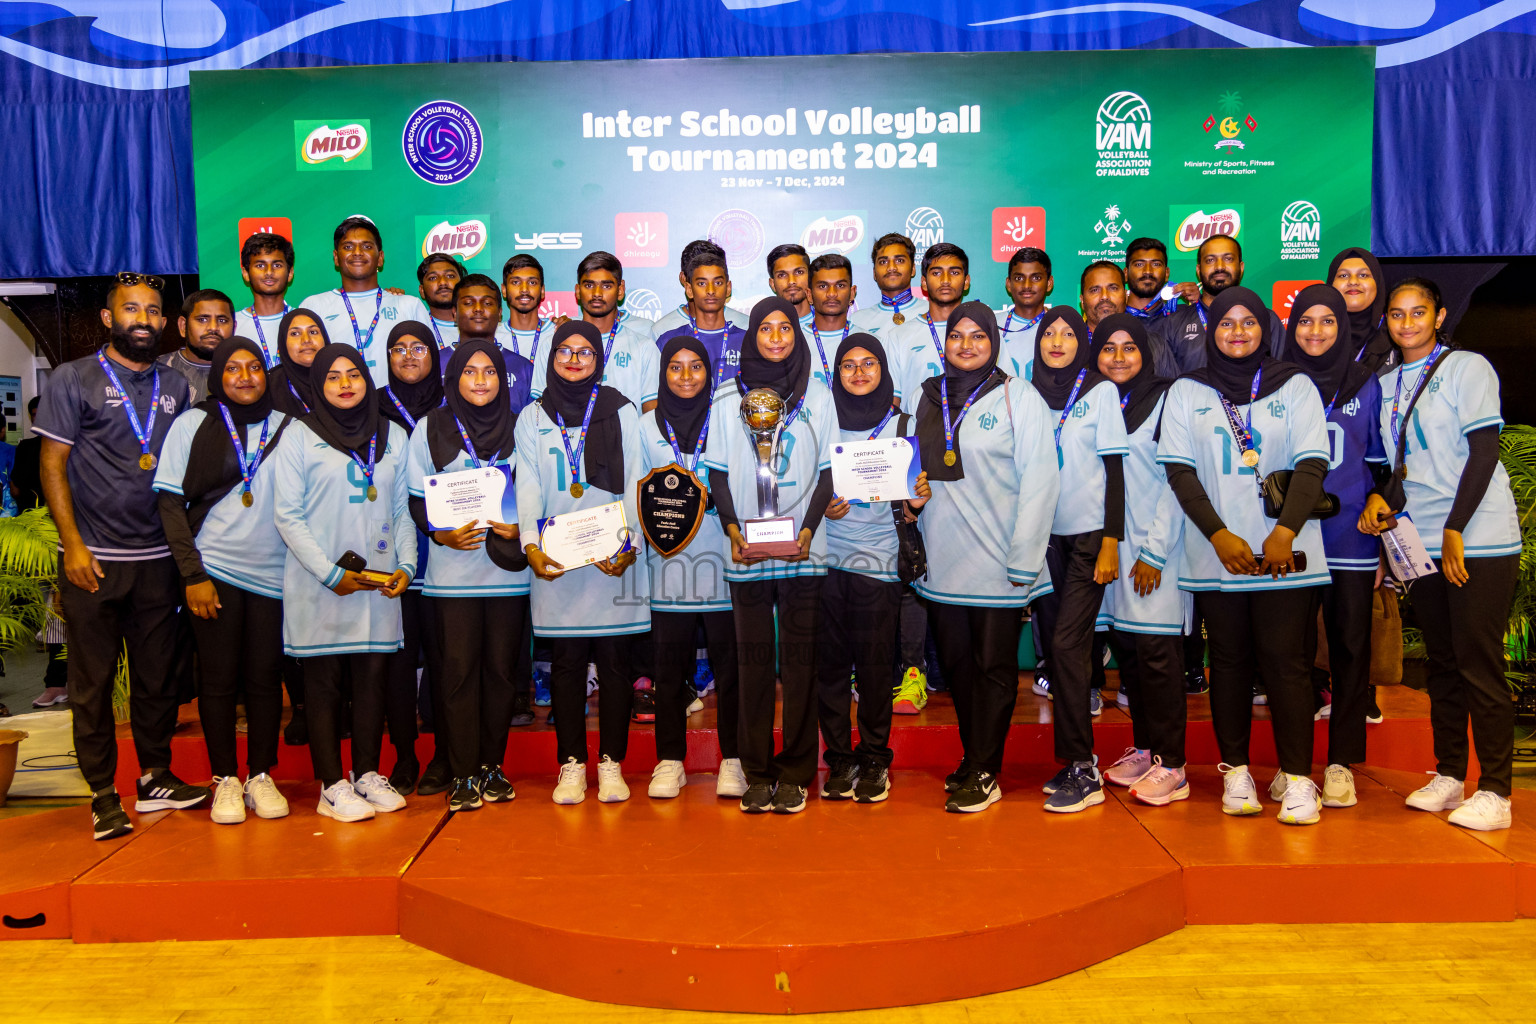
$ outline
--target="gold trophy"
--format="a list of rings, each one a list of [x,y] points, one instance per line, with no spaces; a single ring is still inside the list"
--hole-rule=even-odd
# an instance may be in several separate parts
[[[772,389],[758,388],[750,391],[743,397],[740,408],[741,418],[753,441],[756,457],[756,477],[758,500],[758,517],[744,520],[742,526],[745,550],[753,554],[774,557],[793,557],[799,554],[798,530],[792,517],[778,514],[778,483],[775,467],[782,455],[782,436],[786,426],[787,407],[783,398]]]

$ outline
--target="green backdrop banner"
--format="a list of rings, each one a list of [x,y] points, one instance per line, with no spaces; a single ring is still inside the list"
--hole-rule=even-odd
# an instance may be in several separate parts
[[[1006,261],[1020,246],[1044,247],[1055,261],[1055,302],[1075,301],[1078,272],[1093,258],[1121,259],[1126,242],[1145,234],[1167,241],[1175,279],[1192,279],[1194,250],[1212,232],[1235,234],[1244,246],[1247,283],[1282,305],[1297,283],[1320,278],[1332,253],[1347,245],[1369,245],[1374,73],[1370,48],[803,57],[193,72],[191,84],[201,280],[242,296],[237,246],[251,231],[275,228],[293,239],[298,255],[294,298],[335,286],[330,233],[343,216],[364,212],[380,224],[387,256],[384,283],[414,290],[414,266],[426,251],[449,250],[492,277],[518,251],[535,254],[545,267],[550,311],[568,312],[576,262],[589,250],[611,250],[625,263],[630,310],[656,317],[680,301],[676,263],[683,243],[708,235],[729,252],[737,307],[767,291],[766,252],[780,241],[851,256],[864,306],[879,298],[869,275],[869,244],[884,231],[904,231],[922,248],[941,240],[962,245],[971,257],[972,295],[1002,306]]]

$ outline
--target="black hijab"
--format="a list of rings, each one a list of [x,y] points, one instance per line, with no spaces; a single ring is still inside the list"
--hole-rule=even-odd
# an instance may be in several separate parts
[[[483,339],[461,341],[448,361],[445,404],[427,411],[427,437],[430,455],[435,466],[441,472],[454,462],[464,443],[457,425],[462,424],[478,459],[493,463],[513,454],[516,416],[511,409],[505,355],[498,345]],[[492,362],[500,388],[490,403],[477,407],[462,395],[460,383],[470,358],[477,353],[485,354]]]
[[[667,425],[672,427],[680,452],[691,454],[695,452],[711,406],[712,397],[708,384],[692,399],[685,399],[672,392],[668,385],[667,367],[679,352],[687,351],[698,355],[705,366],[706,374],[712,375],[709,354],[701,342],[690,335],[678,335],[669,340],[662,349],[660,361],[660,375],[657,406],[653,413],[662,436],[667,436]]]
[[[1282,358],[1296,365],[1315,383],[1326,408],[1330,403],[1348,402],[1374,375],[1355,357],[1356,351],[1350,343],[1350,336],[1346,328],[1350,322],[1346,303],[1343,295],[1330,284],[1314,284],[1303,289],[1293,301]],[[1300,316],[1315,305],[1324,305],[1333,311],[1339,326],[1339,334],[1334,344],[1320,356],[1311,356],[1304,351],[1296,338]]]
[[[289,353],[287,338],[292,321],[299,316],[307,316],[317,325],[325,345],[331,344],[322,316],[307,308],[299,307],[290,310],[281,320],[278,332],[279,364],[268,373],[268,391],[277,410],[296,417],[305,417],[315,406],[315,390],[312,385],[311,368],[298,364]]]
[[[1097,368],[1100,354],[1115,333],[1126,332],[1142,354],[1142,368],[1135,377],[1124,383],[1115,382],[1123,404],[1122,409],[1127,433],[1134,433],[1152,413],[1158,402],[1172,384],[1172,380],[1156,376],[1144,320],[1128,313],[1121,313],[1105,318],[1094,332],[1095,340],[1091,348],[1093,364]]]
[[[367,463],[370,438],[376,438],[375,463],[382,461],[386,453],[390,421],[383,416],[379,408],[381,398],[360,352],[352,345],[333,343],[321,348],[310,368],[316,401],[310,414],[303,421],[322,439],[337,450],[354,455]],[[350,361],[360,371],[364,389],[363,399],[350,409],[341,409],[327,401],[324,391],[324,381],[333,364],[342,358]]]
[[[1357,258],[1363,261],[1369,269],[1376,284],[1376,295],[1369,308],[1352,313],[1346,312],[1349,329],[1351,359],[1359,355],[1359,361],[1372,375],[1392,358],[1395,347],[1383,323],[1383,317],[1388,297],[1387,283],[1378,260],[1370,251],[1357,247],[1349,247],[1337,254],[1330,263],[1325,284],[1332,285],[1336,274],[1342,263],[1351,258]],[[1293,310],[1298,307],[1293,303]]]
[[[1089,340],[1089,331],[1082,317],[1068,305],[1058,305],[1050,308],[1043,315],[1035,331],[1035,346],[1031,382],[1051,409],[1059,411],[1064,409],[1079,373],[1085,371],[1083,382],[1078,393],[1080,397],[1085,395],[1104,379],[1098,372],[1095,352]],[[1057,369],[1047,366],[1043,359],[1042,339],[1048,326],[1059,319],[1074,331],[1077,341],[1076,352],[1068,365]]]
[[[758,302],[752,309],[746,333],[742,343],[737,384],[742,395],[755,388],[768,388],[779,394],[785,401],[789,410],[794,410],[804,395],[810,378],[811,354],[794,306],[778,296],[768,296]],[[758,329],[773,311],[785,315],[794,331],[794,344],[788,356],[781,362],[768,361],[759,351],[757,340]]]
[[[583,475],[591,486],[610,493],[623,494],[625,481],[622,433],[618,415],[620,408],[630,403],[617,390],[600,384],[604,372],[605,358],[602,333],[591,322],[572,320],[558,326],[551,342],[545,376],[545,386],[540,402],[549,418],[572,428],[580,428],[594,386],[598,386],[598,394],[587,433],[583,459]],[[568,381],[557,372],[554,365],[555,351],[567,340],[578,335],[589,342],[596,356],[592,375],[580,381]]]
[[[866,333],[854,333],[839,344],[832,366],[833,371],[832,391],[840,428],[846,430],[861,431],[874,430],[891,410],[894,396],[894,383],[884,346],[873,336]],[[880,364],[880,379],[873,391],[861,396],[851,394],[843,384],[838,368],[848,352],[856,348],[867,349]]]
[[[418,321],[407,320],[399,323],[391,330],[386,345],[386,353],[401,337],[413,337],[425,344],[430,354],[430,366],[426,375],[416,383],[408,383],[397,377],[391,363],[388,390],[405,408],[413,420],[418,421],[443,403],[444,385],[440,354],[430,328]],[[410,432],[413,428],[388,396],[384,396],[379,407],[384,416]]]
[[[1215,296],[1209,308],[1205,336],[1206,365],[1182,375],[1180,379],[1193,380],[1215,389],[1233,405],[1250,404],[1253,376],[1263,367],[1258,398],[1267,397],[1302,370],[1294,364],[1270,357],[1270,312],[1256,293],[1242,286],[1230,286]],[[1239,359],[1230,358],[1219,349],[1214,336],[1220,322],[1234,306],[1243,306],[1256,317],[1261,337],[1254,351]]]
[[[196,406],[206,414],[191,443],[182,489],[188,508],[189,524],[195,536],[209,511],[243,480],[241,466],[219,407],[223,403],[235,425],[242,428],[266,419],[274,409],[269,374],[268,387],[255,403],[243,405],[230,401],[224,390],[223,376],[227,363],[236,351],[249,352],[266,373],[265,359],[257,343],[242,337],[233,337],[220,343],[211,356],[208,383],[208,396]],[[263,459],[271,455],[289,421],[285,418],[269,438]],[[242,445],[247,439],[242,429]]]
[[[983,365],[973,370],[962,370],[945,359],[943,374],[926,380],[921,387],[922,394],[917,413],[917,427],[922,469],[926,471],[930,480],[955,481],[965,477],[957,418],[964,403],[974,394],[979,396],[998,386],[1006,386],[1007,374],[996,367],[1002,349],[995,314],[984,302],[968,301],[959,305],[950,315],[945,327],[945,339],[963,319],[971,319],[986,333],[991,343],[991,355]],[[953,449],[956,459],[953,467],[943,464],[946,448],[941,400],[941,387],[948,397],[954,430]]]

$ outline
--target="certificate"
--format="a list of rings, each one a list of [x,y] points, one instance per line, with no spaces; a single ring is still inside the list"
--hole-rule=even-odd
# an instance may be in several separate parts
[[[426,476],[423,487],[428,523],[432,530],[453,530],[476,521],[483,527],[491,520],[502,523],[517,523],[515,488],[511,485],[511,466],[490,466]]]
[[[631,538],[622,500],[574,512],[561,514],[539,520],[539,545],[544,554],[568,571],[604,560],[631,549]]]
[[[916,437],[896,437],[837,443],[832,446],[831,467],[835,494],[849,502],[872,502],[902,500],[915,497],[915,488],[921,467],[918,443]]]

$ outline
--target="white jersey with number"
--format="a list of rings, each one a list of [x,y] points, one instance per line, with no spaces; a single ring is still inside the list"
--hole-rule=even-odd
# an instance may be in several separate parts
[[[811,375],[813,380],[830,390],[838,373],[836,362],[838,349],[846,337],[852,333],[857,333],[851,324],[842,329],[827,331],[817,331],[812,323],[803,328],[811,355]],[[887,365],[890,365],[889,353],[887,353]]]
[[[234,337],[243,337],[255,342],[264,351],[268,367],[273,367],[279,364],[282,352],[279,334],[282,319],[287,312],[267,317],[256,317],[251,306],[236,312],[235,319]]]
[[[407,320],[416,320],[425,324],[431,319],[428,308],[416,295],[396,295],[381,289],[343,294],[339,288],[307,297],[301,304],[320,315],[331,343],[353,344],[363,355],[371,376],[380,389],[389,384],[387,346],[389,334],[397,323]],[[348,314],[347,303],[351,305],[352,315]]]
[[[1039,316],[1032,320],[1023,320],[1010,305],[994,311],[1003,348],[998,365],[1014,376],[1027,380],[1032,379],[1032,370],[1039,320]],[[1048,309],[1049,304],[1041,310]]]
[[[897,310],[883,298],[874,305],[857,309],[848,315],[855,332],[869,333],[884,340],[886,335],[899,326],[893,318]],[[900,312],[905,322],[910,322],[928,311],[930,301],[915,292],[911,300],[901,305]]]
[[[656,400],[659,377],[659,351],[654,344],[653,323],[629,313],[620,313],[617,334],[603,333],[605,356],[602,383],[617,390],[633,403],[638,414],[643,405]],[[536,400],[543,392],[554,331],[547,328],[541,335],[533,360],[534,370],[531,393]]]
[[[930,324],[926,315],[909,318],[905,323],[878,336],[887,351],[888,360],[892,370],[897,398],[903,411],[915,415],[923,382],[944,372],[944,359],[942,348],[944,324]]]

